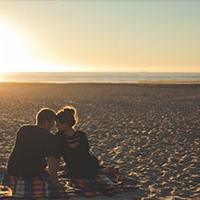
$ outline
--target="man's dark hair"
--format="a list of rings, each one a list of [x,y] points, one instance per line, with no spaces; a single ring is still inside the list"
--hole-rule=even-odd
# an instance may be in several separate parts
[[[36,123],[40,125],[43,125],[47,120],[47,122],[51,122],[55,120],[56,118],[56,113],[51,109],[47,108],[43,108],[37,113],[36,118]]]

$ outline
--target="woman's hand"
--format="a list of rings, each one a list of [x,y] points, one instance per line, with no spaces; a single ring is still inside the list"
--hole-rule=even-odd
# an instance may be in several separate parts
[[[50,178],[54,186],[58,188],[62,188],[62,186],[59,182],[58,180],[57,173],[59,166],[59,161],[54,157],[49,157],[47,163],[48,161],[48,163]]]
[[[59,182],[57,177],[53,176],[50,175],[50,179],[52,183],[54,186],[55,187],[61,189],[63,189],[63,187]]]

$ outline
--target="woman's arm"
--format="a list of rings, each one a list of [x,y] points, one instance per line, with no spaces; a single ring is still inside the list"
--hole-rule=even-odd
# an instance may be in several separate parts
[[[82,134],[82,141],[84,144],[84,146],[87,152],[88,150],[88,153],[90,148],[87,136],[83,131]]]

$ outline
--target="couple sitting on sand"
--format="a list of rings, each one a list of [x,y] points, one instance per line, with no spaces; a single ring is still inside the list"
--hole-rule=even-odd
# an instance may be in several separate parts
[[[16,142],[13,150],[10,156],[7,167],[7,174],[13,177],[27,178],[40,177],[44,175],[49,177],[49,179],[55,187],[60,187],[57,176],[59,158],[63,158],[67,167],[67,173],[69,177],[78,177],[76,178],[92,177],[96,174],[100,167],[97,158],[89,152],[89,146],[87,137],[85,133],[74,128],[77,122],[77,117],[76,108],[68,106],[56,114],[53,110],[46,108],[41,109],[36,116],[36,125],[26,125],[20,128],[17,134]],[[55,135],[51,134],[50,130],[54,127],[55,121],[58,131]],[[47,164],[49,169],[49,174],[46,170]]]

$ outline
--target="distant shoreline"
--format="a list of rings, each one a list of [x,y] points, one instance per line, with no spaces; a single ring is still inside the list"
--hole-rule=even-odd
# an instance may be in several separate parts
[[[10,73],[6,74],[4,73],[0,73],[0,82],[7,82],[18,83],[22,82],[25,83],[46,83],[65,84],[69,84],[73,83],[80,84],[86,83],[97,84],[200,84],[200,73],[124,73],[95,73],[91,72],[87,73],[76,72],[57,73],[49,72],[37,73],[39,72],[30,73]]]
[[[124,83],[118,82],[27,82],[2,82],[4,81],[0,82],[0,85],[14,85],[12,84],[19,85],[200,85],[200,81],[148,81],[134,82],[136,83],[130,82],[131,83],[125,82]]]
[[[37,72],[0,72],[3,74],[35,74],[48,73],[53,74],[57,73],[57,74],[61,73],[78,74],[76,73],[83,74],[89,74],[87,73],[94,74],[125,74],[129,73],[130,75],[130,73],[135,74],[200,74],[200,72],[141,72],[143,71],[139,72],[123,71],[122,72],[118,71],[114,72],[110,71],[106,72],[107,71],[96,71],[98,72],[90,71],[87,72],[86,70],[85,73],[83,70],[82,72],[80,71],[74,72],[76,71],[69,71],[71,72],[63,71],[57,71],[53,72],[53,71],[48,72],[42,71],[43,72],[39,72],[35,71]]]

